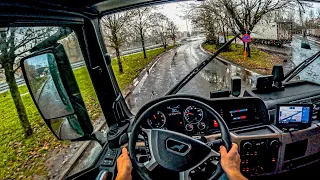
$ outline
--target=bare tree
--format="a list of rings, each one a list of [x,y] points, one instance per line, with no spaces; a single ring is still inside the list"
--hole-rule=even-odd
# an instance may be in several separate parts
[[[264,17],[268,15],[272,17],[270,13],[274,12],[288,8],[294,8],[297,4],[301,5],[300,1],[292,0],[246,0],[208,0],[193,8],[200,9],[207,9],[203,15],[208,16],[208,13],[212,13],[212,19],[214,24],[220,23],[221,30],[223,29],[222,25],[227,25],[228,29],[232,30],[234,34],[235,33],[240,32],[243,34],[250,34],[253,29],[258,22]],[[250,47],[248,43],[248,57],[250,57]]]
[[[104,16],[101,21],[102,27],[103,32],[104,30],[104,36],[106,43],[107,46],[113,48],[116,52],[117,60],[120,74],[121,73],[123,73],[123,69],[120,54],[120,48],[126,40],[128,33],[127,34],[128,31],[126,26],[133,16],[133,13],[130,11],[124,11],[126,12],[112,14],[110,15]]]
[[[315,15],[313,10],[312,8],[309,12],[309,17],[308,26],[307,24],[308,28],[314,28],[315,26],[314,22],[315,20]]]
[[[246,33],[250,34],[253,29],[258,22],[267,14],[281,9],[289,8],[293,8],[297,5],[297,1],[295,0],[273,0],[275,1],[267,0],[255,0],[251,1],[245,0],[241,0],[240,2],[235,0],[216,0],[224,6],[224,8],[230,17],[231,17],[235,24],[238,30],[242,33]],[[248,42],[248,57],[250,57],[250,47]]]
[[[170,38],[173,40],[174,46],[176,43],[176,41],[178,29],[177,25],[172,21],[170,19],[168,25],[169,34]]]
[[[25,136],[30,136],[32,133],[32,131],[23,102],[21,98],[17,83],[15,78],[15,74],[19,67],[19,61],[21,57],[25,56],[30,49],[31,48],[49,36],[53,29],[48,27],[42,28],[37,27],[33,28],[18,28],[12,27],[6,32],[0,32],[0,62],[1,68],[3,68],[5,73],[6,81],[9,87],[11,94],[12,98],[14,102],[19,119],[24,131]]]
[[[217,40],[216,33],[217,35],[217,24],[216,15],[217,13],[212,12],[212,10],[208,8],[203,8],[203,5],[209,1],[205,2],[204,1],[201,5],[194,3],[186,4],[182,4],[178,5],[180,6],[179,8],[183,15],[182,18],[191,20],[191,22],[194,27],[200,28],[204,30],[206,34],[206,40],[211,44],[216,44]]]
[[[320,8],[317,8],[316,17],[319,18],[320,18]]]
[[[152,14],[152,12],[155,8],[156,7],[152,7],[148,6],[149,7],[144,7],[132,10],[132,11],[134,15],[131,22],[130,21],[130,25],[137,34],[139,34],[142,48],[143,50],[144,58],[148,58],[147,57],[145,46],[145,35],[147,30],[151,25],[150,18]]]
[[[160,13],[153,13],[151,17],[151,18],[153,22],[152,34],[156,37],[159,38],[164,48],[166,49],[168,44],[167,39],[168,41],[169,29],[169,19],[164,15]]]

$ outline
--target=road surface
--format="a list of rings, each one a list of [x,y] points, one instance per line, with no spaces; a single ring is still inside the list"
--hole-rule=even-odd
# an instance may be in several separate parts
[[[204,37],[199,37],[197,38],[193,38],[187,43],[179,47],[175,50],[171,50],[159,59],[153,67],[149,70],[149,74],[144,77],[130,95],[127,96],[126,101],[132,112],[135,113],[146,103],[155,98],[161,97],[186,75],[200,63],[210,56],[210,55],[200,49],[200,44],[204,41]],[[211,62],[188,83],[184,88],[179,91],[179,93],[183,93],[192,94],[209,98],[210,91],[214,91],[229,88],[231,77],[236,75],[240,76],[243,81],[242,84],[243,87],[251,87],[258,74],[254,73],[233,65],[215,60]]]
[[[168,90],[169,90],[194,68],[200,63],[210,56],[200,49],[200,44],[204,41],[204,37],[197,37],[188,40],[192,41],[180,46],[177,50],[171,50],[159,59],[153,67],[149,70],[149,74],[144,76],[135,89],[126,98],[126,102],[133,113],[135,113],[146,103],[156,98],[164,96]],[[244,69],[218,60],[215,60],[210,63],[201,71],[184,87],[177,93],[183,93],[196,95],[208,98],[211,91],[226,89],[230,88],[232,76],[240,76],[242,80],[242,89],[249,87],[255,86],[256,79],[259,74]],[[311,50],[301,49],[300,45],[301,41],[298,36],[294,36],[291,44],[282,49],[285,51],[290,51],[286,57],[288,61],[293,63],[293,66],[287,67],[284,69],[287,71],[320,50],[320,45],[311,41]],[[315,82],[319,82],[320,68],[320,60],[316,60],[311,66],[301,73],[300,79],[311,80]]]
[[[60,97],[58,91],[57,91],[54,83],[50,75],[49,75],[48,79],[42,89],[37,92],[40,92],[38,99],[38,105],[41,111],[46,119],[51,119],[67,115],[71,114],[70,113],[67,109]]]
[[[297,65],[307,58],[320,51],[320,47],[319,43],[315,43],[313,38],[307,38],[311,40],[309,41],[311,48],[311,50],[307,49],[304,49],[300,48],[301,44],[301,36],[294,36],[291,44],[292,48],[292,57],[291,59],[294,64]],[[304,70],[299,74],[299,76],[301,80],[308,80],[313,82],[320,83],[320,70],[319,72],[320,66],[320,59],[318,58]]]

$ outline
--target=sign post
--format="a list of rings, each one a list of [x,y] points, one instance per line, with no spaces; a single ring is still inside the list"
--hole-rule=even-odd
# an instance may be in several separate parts
[[[245,44],[244,45],[244,60],[246,60],[246,55],[247,57],[246,53],[248,53],[246,51],[247,47],[247,43],[250,42],[251,37],[250,36],[249,34],[245,34],[242,36],[242,40]]]

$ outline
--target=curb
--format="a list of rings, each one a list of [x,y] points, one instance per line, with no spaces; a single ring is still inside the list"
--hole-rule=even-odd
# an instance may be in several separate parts
[[[217,56],[216,59],[225,63],[230,64],[237,67],[245,69],[245,70],[250,72],[253,73],[260,75],[262,74],[255,72],[251,70],[238,65],[222,58],[223,57]],[[204,49],[202,46],[202,43],[199,45],[201,50],[205,53],[210,54],[208,55],[213,55],[213,53]]]
[[[143,77],[148,73],[149,73],[149,70],[153,68],[156,63],[157,65],[157,63],[162,56],[167,52],[177,49],[180,45],[177,45],[177,46],[164,52],[160,54],[153,60],[148,64],[145,67],[131,83],[124,88],[125,89],[121,91],[123,95],[124,99],[125,98],[132,93],[132,92],[135,88],[140,82]]]
[[[34,99],[37,99],[38,103],[39,101],[41,93],[42,95],[43,88],[46,84],[48,82],[49,78],[45,80],[45,81],[40,88],[41,88],[40,92],[38,94],[36,92],[35,97],[36,95],[38,96]],[[51,76],[50,78],[52,78]]]

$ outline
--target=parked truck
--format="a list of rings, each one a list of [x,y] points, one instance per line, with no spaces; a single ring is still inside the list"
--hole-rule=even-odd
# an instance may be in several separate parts
[[[290,43],[292,40],[292,22],[273,22],[269,23],[261,23],[256,25],[253,29],[250,35],[252,39],[253,43],[263,44],[275,46],[281,46],[286,43]]]

